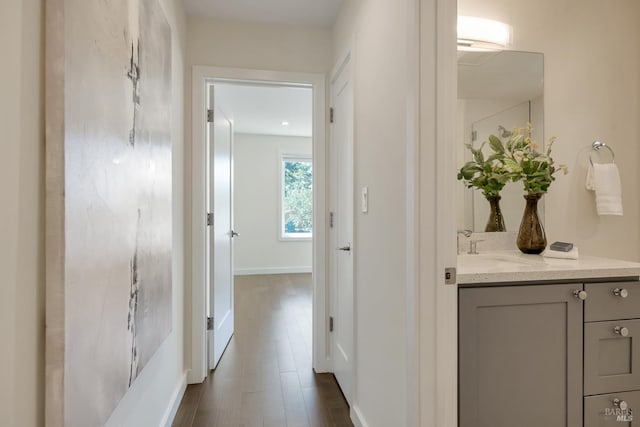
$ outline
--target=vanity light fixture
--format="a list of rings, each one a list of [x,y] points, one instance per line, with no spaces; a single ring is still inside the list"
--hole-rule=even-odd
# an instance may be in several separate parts
[[[289,122],[287,121],[282,121],[281,124],[283,126],[289,126]]]
[[[457,40],[458,50],[465,51],[486,51],[501,50],[507,47],[511,44],[512,34],[513,29],[510,25],[497,21],[483,18],[467,16],[458,16],[457,27]]]

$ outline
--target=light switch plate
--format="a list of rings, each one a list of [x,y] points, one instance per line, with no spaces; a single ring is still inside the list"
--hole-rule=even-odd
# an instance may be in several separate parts
[[[364,186],[366,187],[362,187],[361,196],[361,209],[362,213],[367,213],[368,211],[368,187]]]

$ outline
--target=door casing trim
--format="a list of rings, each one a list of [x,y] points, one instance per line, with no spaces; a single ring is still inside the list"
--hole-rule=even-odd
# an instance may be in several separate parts
[[[313,117],[314,205],[313,274],[313,349],[312,364],[315,372],[329,372],[331,368],[328,339],[328,310],[326,270],[327,233],[326,206],[326,80],[325,74],[305,73],[206,66],[192,66],[192,90],[191,187],[191,298],[186,299],[190,302],[191,321],[186,327],[186,336],[190,337],[190,341],[184,340],[190,349],[188,379],[189,384],[200,383],[207,377],[206,361],[205,260],[205,190],[206,84],[212,81],[297,85],[309,86],[313,88]]]

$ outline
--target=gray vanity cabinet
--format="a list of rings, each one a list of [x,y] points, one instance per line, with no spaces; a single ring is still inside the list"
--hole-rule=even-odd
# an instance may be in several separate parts
[[[584,427],[632,426],[640,424],[639,414],[633,412],[640,407],[640,284],[637,280],[630,282],[611,282],[595,283],[584,285],[588,295],[585,305],[584,344]]]
[[[574,295],[574,291],[583,289],[582,285],[568,284],[557,285],[460,288],[459,296],[459,427],[582,427],[583,411],[583,301]]]

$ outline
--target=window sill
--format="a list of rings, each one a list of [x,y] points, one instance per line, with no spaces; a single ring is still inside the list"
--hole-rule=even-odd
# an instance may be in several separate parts
[[[279,238],[280,241],[285,242],[295,242],[308,241],[312,241],[314,236],[310,235],[298,236],[291,236],[285,235],[284,237],[282,234]]]

